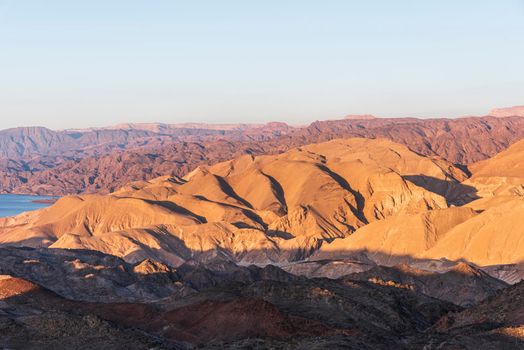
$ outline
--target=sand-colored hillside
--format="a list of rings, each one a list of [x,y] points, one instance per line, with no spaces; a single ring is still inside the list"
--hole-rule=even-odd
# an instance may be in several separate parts
[[[462,170],[445,161],[416,154],[406,147],[384,139],[357,139],[342,139],[300,147],[278,155],[256,156],[248,155],[211,166],[199,167],[184,177],[161,177],[153,180],[135,182],[110,195],[90,195],[65,197],[49,208],[3,220],[0,229],[0,244],[7,245],[86,249],[94,250],[121,257],[132,263],[151,258],[176,267],[192,258],[205,260],[220,256],[245,264],[254,263],[260,264],[302,261],[309,258],[315,261],[326,259],[353,259],[387,265],[426,259],[466,260],[479,265],[515,264],[524,260],[524,223],[520,224],[524,211],[524,199],[514,194],[492,194],[459,207],[449,206],[458,193],[469,190],[482,174],[511,173],[517,179],[520,171],[509,166],[515,154],[519,157],[522,144],[517,144],[505,152],[474,168],[474,176],[466,181],[467,176]]]
[[[422,255],[426,257],[437,258],[443,257],[452,260],[463,259],[481,265],[491,265],[511,263],[519,263],[524,261],[524,198],[519,197],[487,209],[475,217],[460,224],[448,231],[442,239],[433,247]]]
[[[471,178],[464,182],[467,185],[471,185],[477,189],[477,195],[481,197],[488,197],[498,195],[511,195],[524,196],[524,139],[509,147],[508,149],[498,154],[493,157],[471,165],[469,168],[472,173]]]
[[[435,246],[446,234],[450,229],[476,216],[476,212],[469,208],[454,207],[417,214],[405,215],[398,215],[375,222],[361,228],[351,235],[343,239],[339,239],[323,246],[312,258],[313,260],[336,259],[345,259],[349,258],[360,259],[364,256],[378,264],[385,265],[393,265],[403,262],[408,263],[415,259],[421,258],[427,250]],[[428,254],[427,258],[434,258]]]
[[[481,266],[505,264],[517,264],[524,261],[524,199],[520,197],[507,198],[502,201],[490,201],[486,209],[475,211],[468,207],[458,207],[432,211],[425,213],[409,215],[398,215],[372,223],[359,229],[353,234],[343,239],[334,240],[332,243],[323,245],[320,250],[313,255],[313,260],[334,259],[370,259],[380,265],[392,265],[402,262],[408,263],[426,259],[459,261],[463,260]]]
[[[273,156],[245,156],[209,167],[199,167],[184,178],[163,177],[149,181],[135,182],[108,196],[93,195],[65,197],[51,207],[26,215],[4,221],[0,233],[0,243],[7,245],[48,246],[60,248],[83,248],[96,250],[137,261],[146,258],[155,258],[173,265],[178,265],[195,254],[202,256],[226,254],[238,261],[252,262],[289,261],[304,259],[321,246],[323,242],[345,237],[366,224],[398,214],[414,214],[447,207],[443,185],[451,188],[466,177],[464,173],[447,162],[418,155],[407,148],[387,140],[347,139],[306,146]]]

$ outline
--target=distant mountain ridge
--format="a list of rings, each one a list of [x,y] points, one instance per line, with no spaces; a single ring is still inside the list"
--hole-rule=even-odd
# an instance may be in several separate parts
[[[108,193],[132,181],[149,179],[163,175],[173,175],[182,176],[200,165],[212,164],[245,154],[276,154],[301,145],[347,137],[384,138],[406,145],[412,150],[424,155],[439,157],[463,166],[491,157],[524,137],[524,117],[472,117],[452,119],[380,118],[360,116],[349,119],[314,122],[308,126],[296,127],[277,122],[260,125],[234,124],[211,125],[198,123],[172,124],[151,123],[147,124],[122,124],[114,127],[79,130],[54,131],[44,128],[19,128],[0,131],[0,193],[15,193],[57,195],[83,193]]]
[[[134,141],[141,139],[156,136],[153,133],[142,130],[116,130],[112,131],[104,130],[97,130],[82,132],[55,131],[42,127],[23,127],[3,130],[0,131],[0,158],[10,158],[16,160],[41,156],[73,156],[88,152],[95,154],[99,152],[105,153],[114,149],[124,147]]]
[[[498,108],[494,109],[490,111],[489,115],[495,116],[498,117],[508,117],[515,116],[524,117],[524,106],[512,106],[514,107]]]
[[[170,132],[174,129],[193,129],[210,130],[233,131],[239,131],[251,129],[257,129],[271,127],[279,127],[283,129],[292,128],[285,123],[281,122],[270,122],[263,124],[234,123],[226,124],[195,123],[187,122],[185,123],[176,123],[172,124],[166,123],[125,123],[117,124],[112,126],[104,127],[81,129],[71,129],[67,131],[80,131],[103,130],[140,130],[149,131],[157,133]]]
[[[124,149],[149,145],[159,145],[167,141],[203,141],[221,137],[227,137],[234,140],[251,138],[257,138],[258,134],[262,135],[273,132],[278,134],[292,128],[285,123],[251,124],[217,124],[217,125],[198,123],[172,124],[151,123],[147,124],[124,124],[102,128],[72,129],[56,131],[43,127],[23,127],[0,130],[0,158],[9,158],[15,160],[31,158],[38,156],[82,156],[102,154],[109,152],[115,149]]]

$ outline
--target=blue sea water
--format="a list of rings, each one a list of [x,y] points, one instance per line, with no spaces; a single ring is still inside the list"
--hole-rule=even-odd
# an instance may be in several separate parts
[[[16,215],[26,211],[34,210],[46,207],[50,205],[45,203],[34,203],[35,200],[40,200],[53,199],[53,197],[35,196],[22,195],[4,194],[0,194],[0,217],[7,217]]]

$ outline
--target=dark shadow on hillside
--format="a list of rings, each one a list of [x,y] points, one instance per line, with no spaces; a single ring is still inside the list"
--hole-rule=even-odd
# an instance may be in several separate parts
[[[353,214],[362,222],[366,224],[369,223],[363,212],[365,204],[365,200],[361,193],[353,189],[349,184],[343,177],[338,174],[334,172],[325,165],[317,165],[317,167],[328,175],[341,187],[352,194],[355,198],[357,206],[356,208],[352,205],[348,203],[350,207]]]
[[[455,166],[455,167],[463,171],[469,179],[472,175],[472,174],[467,165],[457,163],[453,165]]]
[[[246,207],[253,210],[253,206],[246,200],[238,195],[225,179],[220,176],[216,175],[212,175],[215,177],[219,184],[220,189],[227,195],[236,200],[240,203]]]
[[[480,198],[477,194],[477,189],[474,187],[450,180],[444,180],[429,176],[423,175],[402,175],[403,179],[412,183],[429,191],[444,197],[449,205],[463,205]]]
[[[261,172],[263,176],[265,176],[270,182],[272,188],[274,192],[275,196],[284,210],[283,214],[287,214],[288,209],[284,191],[283,188],[279,182],[273,177],[269,175],[262,172]]]
[[[201,195],[193,195],[194,198],[216,204],[231,208],[240,209],[244,215],[253,221],[261,225],[264,229],[268,227],[267,226],[263,219],[253,211],[232,204],[211,200]],[[253,228],[252,226],[237,222],[233,223],[233,225],[239,228]]]
[[[279,230],[267,230],[266,233],[269,237],[277,237],[288,240],[294,238],[295,236],[288,232]]]
[[[158,205],[163,207],[175,213],[181,214],[182,215],[189,216],[197,220],[198,222],[203,223],[207,223],[207,221],[205,217],[196,214],[189,210],[170,201],[157,201],[145,199],[141,199],[145,202],[152,205]]]
[[[271,264],[282,267],[287,271],[296,271],[305,272],[298,275],[304,275],[316,276],[315,271],[324,267],[332,268],[336,273],[331,274],[332,278],[339,278],[344,276],[367,271],[379,266],[391,267],[396,266],[407,266],[416,269],[439,273],[451,271],[456,275],[480,276],[478,272],[482,272],[482,277],[490,277],[483,270],[489,271],[492,275],[508,267],[513,274],[519,273],[524,280],[524,261],[513,264],[480,267],[466,260],[430,259],[422,259],[407,255],[392,255],[374,251],[360,250],[346,250],[332,251],[327,254],[317,254],[312,251],[308,254],[299,254],[294,250],[270,249],[233,253],[224,248],[203,251],[191,250],[181,239],[176,239],[176,243],[169,247],[163,248],[177,250],[180,257],[193,266],[202,266],[208,268],[226,269],[222,272],[227,272],[227,266],[234,266],[241,261],[242,266],[247,266],[250,260],[261,265]],[[42,261],[53,266],[66,265],[78,259],[88,262],[92,265],[110,264],[119,269],[123,266],[158,257],[158,262],[169,265],[169,260],[163,260],[159,249],[146,247],[136,241],[135,243],[143,248],[143,254],[133,253],[122,258],[97,251],[80,249],[0,247],[0,274],[8,274],[25,278],[31,275],[39,278],[34,283],[42,283],[45,279],[50,277],[55,278],[55,274],[60,274],[60,269],[54,273],[47,268],[42,270],[41,263],[31,263],[41,257]],[[75,271],[84,273],[106,273],[102,270],[75,268]],[[125,278],[119,280],[120,285],[125,285],[130,280]],[[177,273],[181,272],[181,266],[176,266]],[[299,256],[302,260],[293,260],[294,256]],[[129,266],[123,272],[130,273]],[[43,275],[38,271],[47,271]],[[456,266],[462,267],[453,271]],[[298,271],[292,267],[300,267]]]

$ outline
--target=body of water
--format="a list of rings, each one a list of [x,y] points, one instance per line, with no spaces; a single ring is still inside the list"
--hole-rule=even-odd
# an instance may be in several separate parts
[[[33,201],[46,200],[50,200],[54,199],[53,197],[37,196],[22,195],[4,194],[0,194],[0,217],[5,217],[14,216],[26,211],[34,210],[46,207],[52,205],[49,203],[36,203]]]

